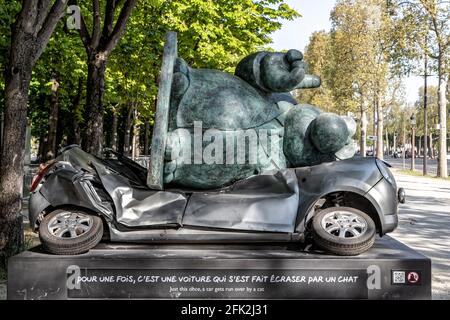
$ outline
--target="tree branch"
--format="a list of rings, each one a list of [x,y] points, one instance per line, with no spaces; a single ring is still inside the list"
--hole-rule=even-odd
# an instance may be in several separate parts
[[[33,29],[35,21],[36,21],[37,17],[37,9],[36,9],[38,5],[37,0],[22,0],[22,8],[20,12],[19,13],[17,21],[16,19],[16,24],[20,22],[21,22],[23,26],[23,30],[25,33],[34,34],[35,29]]]
[[[67,6],[68,0],[56,0],[46,17],[44,23],[43,21],[42,27],[39,31],[37,35],[37,43],[40,44],[47,43],[53,32],[58,22],[62,17]],[[40,45],[36,53],[36,57],[39,57],[43,50],[45,46]]]
[[[99,0],[93,0],[93,26],[91,43],[91,47],[93,48],[97,48],[99,44],[101,32],[101,28],[100,26],[101,22],[100,13],[100,7]]]
[[[85,22],[83,15],[81,15],[80,20],[80,27],[79,31],[80,37],[84,45],[86,50],[90,50],[91,38]]]
[[[103,48],[101,48],[105,55],[108,56],[115,47],[125,31],[126,25],[133,9],[136,3],[136,0],[127,0],[123,7],[121,11],[117,22],[110,36],[107,40]]]
[[[91,38],[85,22],[85,20],[83,16],[80,11],[80,28],[78,31],[82,42],[85,48],[89,55],[91,40]],[[69,0],[69,5],[77,5],[78,7],[78,1],[76,0]]]
[[[102,33],[102,38],[104,39],[108,39],[108,38],[111,34],[112,33],[114,20],[116,5],[117,4],[116,0],[108,0],[106,5],[105,14],[105,18],[104,25]]]
[[[35,27],[36,33],[40,31],[41,29],[43,24],[49,12],[51,2],[48,0],[39,0],[36,7],[37,7],[37,14],[35,22]]]

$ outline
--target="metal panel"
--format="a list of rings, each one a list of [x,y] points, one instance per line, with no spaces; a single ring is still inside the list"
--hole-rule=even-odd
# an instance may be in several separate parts
[[[218,191],[193,193],[189,200],[183,220],[183,225],[255,231],[284,232],[293,232],[299,203],[299,192],[297,180],[294,170],[287,169],[259,175],[237,182],[229,188]]]
[[[152,190],[140,188],[135,188],[131,186],[129,180],[122,176],[114,173],[103,166],[95,165],[98,174],[105,189],[113,200],[116,211],[116,221],[121,224],[129,227],[162,226],[180,224],[187,201],[187,197],[183,194],[179,192],[171,192]]]
[[[315,166],[299,168],[295,169],[300,186],[300,194],[299,215],[297,221],[297,231],[302,232],[304,227],[302,224],[312,205],[319,199],[328,194],[341,191],[346,191],[355,193],[364,196],[382,177],[375,163],[375,158],[370,158],[357,157],[350,159],[325,163]]]

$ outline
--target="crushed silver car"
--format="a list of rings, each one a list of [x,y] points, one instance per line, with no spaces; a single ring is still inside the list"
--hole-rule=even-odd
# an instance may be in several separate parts
[[[393,231],[397,225],[397,205],[405,200],[404,189],[397,189],[395,180],[386,163],[378,159],[357,157],[308,167],[283,169],[249,177],[224,188],[213,190],[192,190],[185,188],[168,187],[164,190],[152,190],[146,184],[147,170],[128,158],[116,153],[110,153],[110,157],[100,158],[85,152],[77,146],[68,146],[56,160],[41,167],[33,182],[30,198],[29,209],[30,222],[33,229],[38,231],[44,248],[52,254],[79,254],[87,251],[104,239],[115,242],[214,243],[283,242],[303,242],[312,238],[317,246],[331,253],[339,255],[357,255],[369,249],[374,242],[376,233],[380,235]]]

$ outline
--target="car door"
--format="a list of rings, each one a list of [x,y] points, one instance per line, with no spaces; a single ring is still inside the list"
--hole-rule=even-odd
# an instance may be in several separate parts
[[[286,169],[285,170],[270,172],[251,177],[237,182],[231,187],[216,191],[194,192],[189,199],[182,221],[183,225],[239,230],[275,232],[293,232],[299,204],[299,191],[297,179],[294,170]]]

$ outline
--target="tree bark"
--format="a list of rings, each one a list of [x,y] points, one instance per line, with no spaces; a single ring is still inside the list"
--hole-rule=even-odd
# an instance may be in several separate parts
[[[108,57],[117,45],[125,30],[126,25],[137,0],[128,0],[122,1],[123,5],[115,25],[114,26],[115,15],[119,1],[113,0],[106,1],[106,6],[104,12],[105,15],[103,29],[100,25],[101,21],[100,15],[101,13],[99,1],[94,0],[93,13],[93,24],[92,33],[90,34],[85,23],[84,17],[81,15],[81,23],[79,33],[86,50],[88,57],[88,72],[87,87],[86,108],[88,121],[86,125],[85,136],[83,140],[83,147],[86,151],[96,155],[101,155],[104,136],[103,133],[103,105],[104,81],[106,65]],[[77,4],[77,0],[71,0],[71,4]]]
[[[431,131],[429,134],[429,146],[430,158],[433,159],[435,158],[434,150],[433,139],[433,135]]]
[[[112,125],[110,141],[112,150],[115,151],[119,150],[118,149],[118,137],[117,133],[118,125],[118,117],[116,109],[114,107],[112,114]]]
[[[138,123],[137,124],[138,117],[138,113],[136,109],[134,109],[133,114],[133,129],[132,148],[132,158],[135,159],[139,157],[140,155],[140,145],[139,141],[140,137],[140,127]]]
[[[361,132],[360,139],[360,152],[361,156],[365,157],[366,155],[366,149],[367,129],[367,115],[365,110],[361,106],[360,112],[360,116],[361,120],[360,125]]]
[[[0,182],[0,188],[2,191],[0,195],[0,265],[5,266],[7,258],[13,255],[19,251],[23,242],[23,236],[22,217],[20,214],[22,207],[21,197],[22,199],[25,147],[26,123],[27,120],[26,115],[29,82],[31,77],[31,63],[27,61],[25,51],[23,51],[21,55],[15,59],[11,60],[11,65],[15,66],[9,76],[5,92],[6,96],[5,111],[4,140],[1,157]]]
[[[57,133],[59,113],[59,101],[58,90],[59,84],[57,79],[53,79],[54,84],[52,86],[52,94],[50,104],[49,123],[48,128],[48,132],[44,152],[44,157],[43,162],[46,162],[50,160],[55,158],[56,154],[56,147]]]
[[[447,81],[443,72],[444,65],[441,61],[439,69],[443,69],[439,73],[438,95],[439,113],[440,126],[439,149],[439,158],[438,173],[440,177],[444,178],[448,177],[447,164],[447,125],[446,127],[447,119],[447,113],[446,109],[447,104],[446,93]]]
[[[393,139],[393,152],[396,152],[397,148],[397,139],[396,132],[394,132]]]
[[[418,140],[418,145],[417,152],[416,152],[418,157],[422,156],[422,138],[424,137],[420,136],[419,136],[417,140]]]
[[[106,61],[100,56],[96,54],[90,60],[88,67],[86,117],[88,120],[86,126],[85,135],[83,138],[83,146],[84,150],[98,156],[101,155],[103,138],[103,106],[104,84],[106,65]]]
[[[131,142],[131,134],[133,119],[133,114],[134,108],[131,102],[128,106],[127,116],[124,129],[124,146],[123,151],[124,155],[129,156],[130,156],[131,152],[130,144]]]
[[[405,118],[407,118],[403,115],[402,114],[403,119],[402,120],[402,146],[403,144],[402,150],[403,168],[405,171],[406,167],[405,161],[406,155],[406,122]]]
[[[385,132],[386,148],[385,147],[386,152],[385,152],[388,157],[390,153],[390,144],[388,131],[386,128]]]
[[[67,0],[56,0],[51,7],[51,0],[23,0],[21,10],[12,26],[11,41],[8,64],[5,70],[5,102],[4,141],[0,159],[0,264],[5,265],[7,259],[21,249],[23,241],[23,232],[21,211],[22,207],[21,201],[23,185],[26,128],[27,122],[27,111],[28,91],[34,65],[46,46],[57,23],[63,14],[67,4]]]
[[[78,81],[78,87],[77,92],[75,96],[72,101],[71,118],[72,131],[68,138],[68,144],[74,144],[81,145],[81,131],[80,124],[77,117],[77,113],[79,109],[80,106],[83,89],[83,80],[81,76]]]
[[[67,112],[64,110],[59,109],[58,118],[56,134],[55,149],[55,157],[58,156],[58,153],[61,148],[68,145],[67,142],[67,137],[65,131],[65,126],[64,119],[68,117]]]
[[[39,138],[38,156],[39,162],[42,162],[43,158],[45,142],[46,137],[43,135],[42,134]]]
[[[374,136],[378,136],[377,131],[377,103],[376,99],[375,99],[373,107],[373,124],[372,122],[373,128],[372,135]],[[372,141],[373,155],[376,156],[378,151],[377,152],[376,146],[377,148],[377,143],[376,141]]]
[[[145,121],[144,138],[144,155],[149,155],[149,151],[150,137],[150,125],[148,121]]]
[[[380,159],[384,159],[383,148],[383,133],[384,129],[383,112],[383,107],[380,102],[378,96],[376,99],[377,123],[376,127],[377,131],[377,137],[376,146],[377,144],[376,151],[376,157]]]

